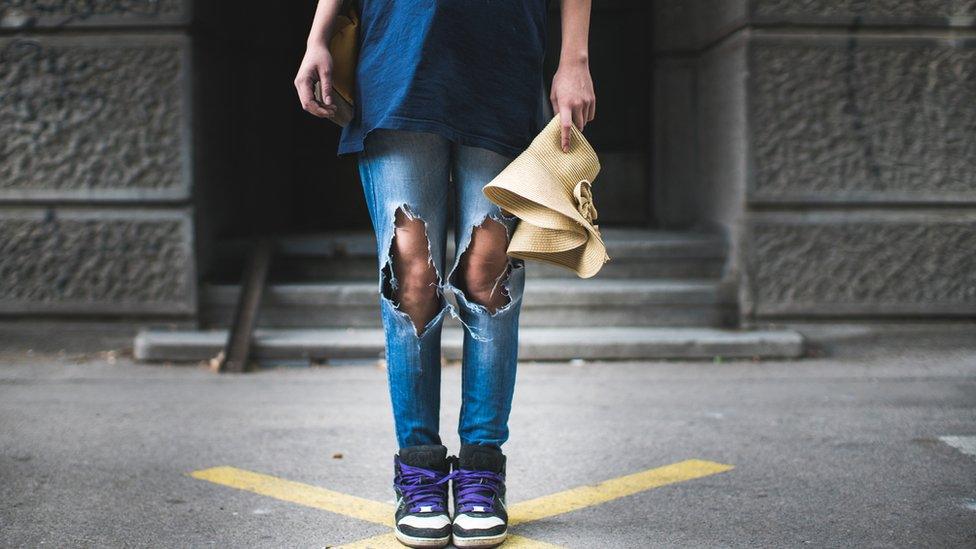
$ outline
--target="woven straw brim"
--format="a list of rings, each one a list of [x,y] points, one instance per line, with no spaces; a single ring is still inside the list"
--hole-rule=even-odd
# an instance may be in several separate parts
[[[573,270],[583,279],[595,275],[610,258],[606,253],[605,245],[598,231],[579,211],[572,190],[580,180],[592,181],[601,169],[595,152],[575,127],[569,154],[561,151],[559,117],[553,119],[535,139],[529,147],[484,188],[485,195],[504,210],[520,218],[520,222],[513,234],[508,250],[510,256],[547,262]]]

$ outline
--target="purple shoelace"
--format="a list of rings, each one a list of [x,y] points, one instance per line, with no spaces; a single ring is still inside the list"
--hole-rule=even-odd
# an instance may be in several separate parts
[[[427,507],[432,512],[444,512],[447,488],[446,484],[454,475],[400,463],[400,479],[395,484],[411,507],[410,512],[422,512],[421,508]]]
[[[452,473],[458,486],[456,495],[459,512],[463,513],[472,511],[477,507],[482,508],[477,512],[494,512],[494,504],[495,498],[499,493],[504,480],[504,475],[488,471],[458,469]]]

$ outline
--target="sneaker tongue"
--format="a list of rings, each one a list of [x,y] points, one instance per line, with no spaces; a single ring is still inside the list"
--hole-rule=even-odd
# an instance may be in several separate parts
[[[469,445],[463,445],[459,454],[459,465],[461,469],[485,471],[500,473],[504,470],[506,458],[499,449],[487,446]]]
[[[445,470],[446,466],[447,448],[442,445],[423,445],[404,448],[399,451],[400,460],[407,465],[433,470]]]

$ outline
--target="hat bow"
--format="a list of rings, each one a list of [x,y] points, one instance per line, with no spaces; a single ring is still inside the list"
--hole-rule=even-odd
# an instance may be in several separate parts
[[[592,190],[590,181],[583,179],[576,184],[573,190],[573,194],[576,201],[577,209],[583,218],[592,225],[598,217],[598,213],[593,199]]]

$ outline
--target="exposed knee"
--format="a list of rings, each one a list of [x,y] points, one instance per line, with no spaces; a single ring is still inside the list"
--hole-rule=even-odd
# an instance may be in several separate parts
[[[505,226],[494,220],[488,219],[483,224],[473,229],[471,241],[464,253],[459,264],[460,272],[460,280],[467,298],[485,307],[491,314],[507,303],[510,297],[503,291],[502,282],[508,273],[509,259],[506,252],[508,243],[508,238]]]
[[[436,313],[439,287],[438,274],[430,255],[429,242],[425,224],[421,219],[408,216],[401,208],[395,212],[395,233],[390,249],[392,266],[396,281],[392,296],[399,308],[409,315],[414,322],[419,332]]]

